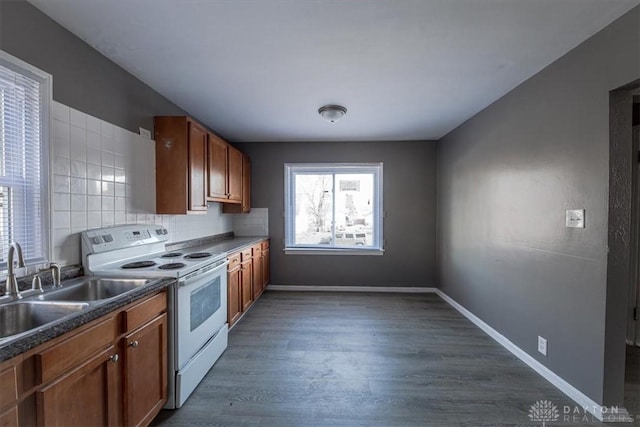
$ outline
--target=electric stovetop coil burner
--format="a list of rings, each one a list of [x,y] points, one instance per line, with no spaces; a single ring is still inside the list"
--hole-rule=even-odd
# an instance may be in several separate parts
[[[187,265],[183,263],[168,263],[160,266],[158,268],[162,270],[171,270],[183,268]]]
[[[152,261],[136,261],[138,262],[133,262],[122,265],[121,268],[126,269],[132,269],[150,267],[156,265],[156,262]]]
[[[207,258],[211,256],[212,254],[208,252],[195,252],[185,256],[184,258],[189,259],[194,259]]]
[[[183,255],[183,253],[179,252],[168,252],[170,253],[166,253],[160,256],[163,258],[172,258],[179,257]]]

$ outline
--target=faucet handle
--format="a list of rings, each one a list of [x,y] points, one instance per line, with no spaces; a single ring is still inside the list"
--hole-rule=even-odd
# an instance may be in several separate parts
[[[61,270],[60,266],[56,263],[50,263],[48,267],[40,270],[38,271],[41,272],[51,271],[52,278],[54,288],[59,287],[61,287]]]
[[[54,287],[61,287],[61,270],[60,266],[56,263],[50,263],[50,268],[52,272],[53,283]]]
[[[32,290],[35,290],[40,292],[44,292],[42,285],[41,279],[38,274],[36,274],[33,276],[32,283]]]

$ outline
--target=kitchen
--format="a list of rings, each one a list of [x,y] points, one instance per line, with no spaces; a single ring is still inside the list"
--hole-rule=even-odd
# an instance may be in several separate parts
[[[154,116],[183,116],[189,114],[83,42],[37,8],[46,6],[24,2],[1,2],[0,49],[54,76],[51,135],[54,139],[51,190],[61,196],[52,197],[52,260],[65,267],[81,263],[81,231],[121,224],[161,225],[168,230],[170,244],[233,232],[238,236],[268,236],[271,240],[271,287],[287,286],[431,288],[437,286],[578,389],[594,402],[612,404],[619,399],[619,391],[606,389],[599,378],[608,370],[596,355],[604,348],[604,339],[594,344],[589,331],[604,327],[603,309],[598,305],[605,287],[601,269],[607,222],[601,219],[607,203],[601,192],[609,166],[597,159],[606,158],[607,120],[601,118],[608,105],[602,95],[637,78],[633,11],[573,55],[554,65],[472,121],[440,142],[426,137],[416,141],[405,131],[397,142],[389,133],[366,141],[316,140],[299,133],[295,139],[262,141],[254,135],[229,141],[251,159],[251,212],[247,214],[224,214],[224,203],[211,202],[203,215],[156,214],[157,191],[153,184],[155,141],[140,134],[139,128],[154,130]],[[283,253],[284,163],[384,162],[384,256],[300,256]],[[527,246],[553,249],[553,244],[567,238],[572,242],[563,252],[590,260],[580,275],[581,266],[572,264],[557,287],[565,293],[576,292],[575,283],[582,281],[589,283],[580,303],[599,315],[588,316],[576,309],[566,316],[584,322],[567,336],[552,337],[549,359],[540,356],[530,339],[536,328],[500,320],[502,307],[491,306],[497,294],[518,308],[535,293],[526,292],[526,282],[516,290],[507,285],[517,277],[498,273],[505,265],[523,263],[521,270],[542,290],[540,272],[526,268],[526,262],[543,263],[543,253],[526,251],[513,259],[504,248],[517,248],[490,243],[514,233]],[[519,183],[535,193],[535,197],[517,196],[512,212],[546,225],[549,211],[587,205],[587,231],[598,232],[584,240],[586,251],[575,246],[577,237],[548,237],[565,233],[564,229],[537,229],[548,239],[539,241],[522,223],[506,225],[507,200],[513,200]],[[596,89],[589,78],[574,83],[582,110],[567,104],[565,88],[571,87],[564,75],[573,67],[597,70],[607,76]],[[528,149],[541,134],[531,123],[510,114],[508,107],[512,101],[557,133],[545,150]],[[351,103],[343,120],[329,125],[318,116],[317,109],[336,100],[313,99],[309,121],[326,133],[359,119]],[[581,152],[580,161],[566,173],[540,175],[527,166],[530,160],[551,168],[560,159],[572,166],[565,154],[575,149]],[[565,127],[548,118],[538,104],[525,101],[538,91],[555,100],[556,116],[566,118],[573,125]],[[487,127],[504,119],[504,139],[524,142],[494,147]],[[547,322],[564,318],[550,302],[536,294],[535,298],[550,313]],[[195,118],[207,130],[220,132],[233,119],[225,117],[221,124]],[[466,242],[457,229],[474,223],[474,212],[488,228],[468,230]],[[487,135],[481,150],[465,144],[470,132]],[[566,193],[556,193],[555,175],[574,183]],[[569,360],[575,348],[588,355],[575,367]],[[246,123],[265,121],[246,105]],[[603,70],[609,62],[626,64],[611,76]],[[537,207],[531,200],[544,199],[545,191],[558,197]],[[69,152],[55,164],[56,142]],[[601,19],[601,29],[623,13],[619,11]],[[620,42],[627,57],[606,47]],[[467,188],[476,176],[481,178],[478,192]],[[605,57],[593,65],[592,48]],[[488,167],[486,174],[475,167],[472,158]],[[530,322],[537,317],[534,308],[522,318]],[[509,128],[512,119],[526,136]],[[510,162],[522,167],[511,169],[502,167]],[[457,289],[455,282],[466,284],[465,290]],[[492,266],[488,271],[480,267],[484,262]],[[292,121],[287,116],[270,120]],[[554,265],[560,262],[552,257],[547,261]],[[467,195],[459,199],[452,190]],[[102,151],[103,139],[110,148]],[[570,136],[581,128],[580,136]],[[485,288],[474,283],[481,279]]]

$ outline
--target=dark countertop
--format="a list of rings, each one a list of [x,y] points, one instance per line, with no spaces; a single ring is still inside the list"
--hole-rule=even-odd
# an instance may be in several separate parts
[[[43,329],[36,329],[13,341],[3,343],[0,338],[0,362],[7,360],[74,329],[106,314],[156,291],[167,287],[177,279],[174,278],[161,278],[132,292],[102,303],[96,304],[81,312],[71,315],[60,322],[47,326]],[[231,237],[225,235],[220,238],[215,238],[211,240],[203,239],[196,239],[192,241],[182,242],[167,245],[167,250],[176,250],[187,247],[198,251],[206,251],[226,256],[270,238],[265,236]],[[28,289],[30,282],[26,278],[21,280],[21,289]],[[63,273],[63,280],[73,277],[71,270],[67,277]],[[43,276],[43,285],[49,284]],[[73,270],[77,275],[79,271]]]
[[[128,304],[167,287],[175,281],[175,278],[159,278],[133,291],[124,294],[111,300],[106,301],[89,306],[87,309],[65,318],[61,321],[35,329],[15,340],[4,342],[0,338],[0,362],[10,359],[52,339],[57,337]]]
[[[227,256],[233,253],[240,251],[246,247],[251,246],[259,242],[269,239],[269,236],[251,236],[247,237],[236,237],[211,244],[202,245],[197,247],[197,250],[207,251],[209,252],[221,254],[223,253]]]

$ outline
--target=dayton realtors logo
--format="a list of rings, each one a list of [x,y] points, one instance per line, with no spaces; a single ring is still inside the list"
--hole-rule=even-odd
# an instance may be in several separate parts
[[[541,422],[543,427],[546,427],[548,423],[559,421],[563,423],[574,423],[578,425],[601,421],[591,414],[598,411],[602,414],[602,422],[620,422],[625,423],[634,421],[632,417],[623,410],[617,407],[599,407],[577,406],[570,406],[566,405],[562,407],[562,415],[558,407],[549,400],[540,400],[531,405],[528,416],[531,421],[537,422]]]
[[[533,421],[538,422],[542,422],[542,426],[546,427],[546,423],[556,421],[559,419],[560,415],[557,408],[551,401],[545,400],[541,400],[532,405],[529,411],[529,418]]]

